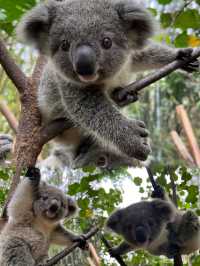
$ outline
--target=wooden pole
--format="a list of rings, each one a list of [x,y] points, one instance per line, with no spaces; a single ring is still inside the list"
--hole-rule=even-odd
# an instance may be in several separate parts
[[[194,159],[197,166],[200,167],[200,152],[198,144],[193,131],[192,126],[190,122],[189,118],[186,111],[183,106],[184,105],[180,105],[176,107],[176,112],[180,120],[187,138],[190,149]]]
[[[170,134],[173,142],[174,142],[175,145],[177,150],[181,157],[182,158],[190,165],[188,166],[194,167],[195,165],[195,163],[192,156],[191,155],[183,142],[177,132],[173,130]]]

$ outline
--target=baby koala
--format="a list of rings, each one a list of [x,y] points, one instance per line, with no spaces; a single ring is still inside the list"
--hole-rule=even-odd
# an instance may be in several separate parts
[[[48,251],[50,244],[56,244],[64,246],[72,245],[75,242],[80,242],[80,246],[83,246],[84,238],[83,236],[77,236],[63,228],[61,224],[62,220],[72,217],[76,213],[77,207],[75,202],[71,197],[67,196],[59,189],[40,181],[40,172],[35,172],[35,168],[33,168],[34,174],[30,169],[27,174],[29,177],[24,178],[18,186],[8,206],[8,221],[2,230],[0,237],[0,265],[3,266],[28,266],[26,265],[33,266],[44,264],[48,257]]]
[[[110,250],[113,255],[121,255],[133,250],[143,249],[154,255],[164,255],[171,258],[178,254],[189,254],[199,249],[200,247],[200,224],[198,216],[193,212],[189,210],[184,212],[178,210],[165,193],[162,196],[163,199],[154,199],[151,201],[143,201],[131,205],[125,208],[115,211],[109,218],[107,222],[107,227],[124,238],[124,241],[117,247]]]

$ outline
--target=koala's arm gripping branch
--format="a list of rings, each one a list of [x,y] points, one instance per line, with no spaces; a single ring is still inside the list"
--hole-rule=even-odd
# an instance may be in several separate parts
[[[48,260],[46,264],[42,266],[50,266],[55,265],[62,259],[72,252],[75,248],[79,247],[79,243],[77,243],[79,242],[75,243],[69,248],[67,248],[62,251],[49,260]],[[84,236],[87,241],[89,239],[96,234],[99,230],[99,228],[95,227],[92,229],[86,234]]]
[[[4,69],[8,76],[12,81],[15,85],[20,93],[23,93],[26,88],[28,80],[28,79],[25,75],[21,70],[10,56],[5,46],[4,42],[0,39],[0,63]]]
[[[153,73],[148,75],[142,79],[135,82],[129,85],[128,86],[117,91],[114,91],[112,96],[114,101],[116,101],[120,106],[120,101],[123,101],[123,106],[130,104],[131,103],[130,99],[129,101],[128,99],[126,104],[126,100],[123,99],[129,98],[128,95],[135,95],[135,97],[132,97],[133,101],[132,102],[133,102],[137,100],[137,95],[139,91],[157,81],[168,75],[174,71],[185,66],[196,59],[200,56],[200,48],[195,48],[191,56],[183,60],[179,59],[165,66]]]

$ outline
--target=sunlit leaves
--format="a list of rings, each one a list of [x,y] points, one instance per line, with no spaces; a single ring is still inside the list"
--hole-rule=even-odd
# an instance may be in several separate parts
[[[195,29],[199,29],[200,27],[200,15],[198,11],[199,10],[192,9],[188,9],[180,14],[176,19],[174,25],[177,29],[178,28],[185,30],[189,28]]]

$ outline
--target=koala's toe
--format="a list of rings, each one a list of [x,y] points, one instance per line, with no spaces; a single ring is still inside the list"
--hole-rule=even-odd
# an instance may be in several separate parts
[[[193,51],[193,48],[187,48],[183,49],[179,49],[177,56],[177,59],[181,59],[184,60],[186,58],[190,57]]]
[[[136,120],[138,126],[144,128],[146,128],[146,126],[144,122],[139,120]]]

